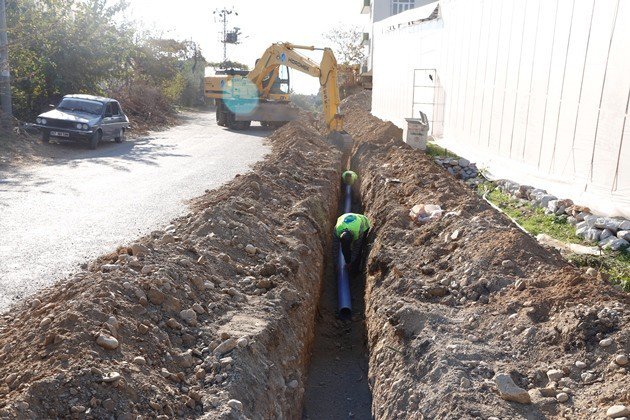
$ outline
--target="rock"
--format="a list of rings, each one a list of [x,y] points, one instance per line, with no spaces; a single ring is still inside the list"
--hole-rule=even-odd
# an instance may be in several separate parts
[[[260,270],[260,275],[265,277],[269,277],[277,273],[277,267],[275,264],[271,263],[265,263],[261,269]]]
[[[556,382],[560,380],[560,379],[564,377],[564,375],[563,371],[556,369],[552,369],[548,371],[547,372],[547,376],[550,382]]]
[[[86,407],[80,405],[76,405],[71,407],[71,412],[74,413],[82,413],[86,411]]]
[[[613,236],[605,238],[599,242],[599,246],[605,249],[610,249],[614,251],[618,251],[622,249],[628,248],[630,246],[630,242],[626,241],[627,240],[617,238]]]
[[[174,318],[170,318],[166,323],[167,326],[173,329],[180,330],[184,327],[175,319]]]
[[[575,364],[576,367],[580,369],[585,369],[587,366],[587,364],[581,361],[576,361]]]
[[[273,284],[271,280],[267,278],[263,278],[265,279],[260,279],[260,280],[256,282],[256,287],[263,289],[269,289],[271,288]]]
[[[597,270],[595,268],[591,267],[589,267],[586,272],[586,274],[592,277],[596,277],[597,273]]]
[[[617,232],[617,238],[625,240],[630,242],[630,230],[621,230]]]
[[[137,365],[144,365],[146,364],[146,360],[144,357],[140,356],[135,356],[133,360],[133,363]]]
[[[133,256],[135,256],[139,257],[148,254],[149,250],[147,247],[139,243],[135,243],[130,246],[132,253]]]
[[[609,407],[606,413],[607,417],[612,418],[616,418],[628,416],[630,415],[630,411],[626,406],[622,405],[615,405],[610,407]]]
[[[188,349],[188,351],[176,354],[173,357],[174,362],[179,366],[183,367],[184,368],[189,368],[193,366],[194,364],[194,359],[192,355],[192,351]]]
[[[546,195],[542,195],[538,201],[539,201],[541,207],[546,208],[548,205],[549,201],[553,200],[557,200],[557,197],[554,196],[549,194],[544,194]]]
[[[101,270],[103,273],[107,273],[112,272],[117,270],[120,266],[116,264],[105,264],[101,266]]]
[[[615,356],[614,361],[617,365],[622,366],[624,366],[628,364],[628,356],[625,354],[620,354]]]
[[[460,386],[465,389],[467,389],[471,387],[472,385],[472,381],[471,383],[470,379],[463,377],[460,381]]]
[[[52,321],[53,320],[49,317],[44,317],[40,322],[39,326],[41,327],[45,327],[49,325]]]
[[[109,398],[105,400],[102,403],[103,408],[107,411],[112,411],[114,410],[116,405],[114,401],[111,399]]]
[[[249,343],[247,338],[243,337],[237,340],[237,345],[239,348],[243,348],[247,347]]]
[[[220,355],[221,355],[228,352],[232,350],[237,346],[237,342],[236,340],[232,338],[228,338],[228,339],[219,344],[215,349],[214,352]]]
[[[250,244],[247,244],[245,248],[245,250],[248,254],[253,255],[257,253],[258,251],[258,249],[254,246]],[[235,399],[234,401],[236,401]]]
[[[288,388],[292,389],[296,389],[298,387],[299,383],[298,381],[294,379],[287,384]]]
[[[112,383],[118,381],[121,377],[121,375],[117,372],[110,372],[102,377],[102,381],[106,383]]]
[[[505,268],[506,268],[510,269],[516,267],[516,264],[511,260],[505,260],[500,264]]]
[[[466,167],[470,165],[470,161],[464,158],[460,158],[457,162],[457,164],[461,167]]]
[[[545,388],[539,388],[539,391],[543,397],[556,397],[557,390],[552,386],[548,386]]]
[[[5,377],[4,382],[9,385],[13,383],[17,378],[18,377],[17,373],[11,373]]]
[[[175,242],[175,238],[172,234],[166,233],[168,234],[163,235],[161,240],[163,244],[168,244],[173,243]]]
[[[599,229],[606,230],[610,230],[614,235],[618,231],[621,222],[618,220],[606,217],[599,217],[595,219],[594,226]]]
[[[531,404],[531,398],[527,391],[517,386],[513,381],[511,377],[507,374],[497,374],[494,379],[497,387],[502,398],[507,401],[511,401],[523,404]]]
[[[583,238],[590,241],[597,242],[600,240],[601,231],[598,229],[594,228],[590,228],[584,232],[584,234]]]
[[[600,240],[604,240],[608,238],[613,236],[613,234],[610,230],[606,229],[605,229],[601,232],[600,236]]]
[[[192,309],[187,309],[180,311],[180,317],[188,324],[194,327],[197,323],[197,312],[196,312]]]
[[[599,345],[602,347],[608,347],[613,344],[613,342],[612,338],[607,338],[600,340]]]
[[[569,400],[569,396],[567,393],[563,392],[560,392],[556,397],[557,400],[561,403],[567,402]]]
[[[154,287],[151,287],[147,293],[147,298],[148,296],[149,301],[155,305],[160,305],[165,301],[166,295],[160,290]]]
[[[227,404],[232,408],[238,411],[242,411],[243,407],[243,405],[241,401],[234,399],[230,399]]]
[[[194,303],[196,304],[193,304],[192,308],[197,314],[201,314],[205,313],[203,306],[198,303]]]
[[[96,340],[96,343],[103,348],[109,350],[113,350],[117,348],[118,348],[119,344],[118,340],[115,338],[107,334],[101,332],[98,336]]]
[[[525,290],[526,286],[526,282],[524,280],[520,279],[518,279],[515,283],[515,288],[517,291],[521,291]]]

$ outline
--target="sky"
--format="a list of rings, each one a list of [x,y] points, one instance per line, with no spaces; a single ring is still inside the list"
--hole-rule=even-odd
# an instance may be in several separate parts
[[[223,46],[220,42],[222,25],[213,15],[214,10],[225,8],[232,9],[239,15],[231,14],[228,23],[228,28],[239,27],[242,33],[240,45],[228,45],[228,59],[244,63],[252,68],[256,59],[261,56],[267,47],[275,42],[288,42],[305,45],[328,46],[323,36],[324,33],[339,25],[357,25],[361,27],[367,24],[367,15],[359,14],[364,0],[177,0],[129,0],[131,14],[128,17],[136,21],[144,28],[154,30],[166,37],[181,39],[191,39],[198,43],[207,61],[221,61],[223,57]],[[296,93],[317,93],[319,85],[316,79],[292,70],[291,75],[291,86]],[[321,53],[304,53],[319,62],[321,58]]]

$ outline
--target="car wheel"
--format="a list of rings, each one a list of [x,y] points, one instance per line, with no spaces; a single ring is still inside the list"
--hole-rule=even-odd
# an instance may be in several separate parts
[[[125,141],[125,129],[121,127],[120,132],[118,137],[115,137],[115,142],[117,143],[121,143]]]
[[[100,131],[98,131],[94,133],[90,141],[90,149],[95,150],[97,147],[102,138],[102,132]]]
[[[49,143],[50,139],[50,133],[46,131],[43,131],[42,134],[42,142],[45,143]]]

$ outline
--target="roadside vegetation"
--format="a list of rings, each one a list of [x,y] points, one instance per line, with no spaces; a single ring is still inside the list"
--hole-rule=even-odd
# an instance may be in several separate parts
[[[156,124],[173,116],[176,106],[194,106],[203,104],[203,83],[205,60],[194,42],[164,38],[138,29],[125,18],[127,3],[123,1],[93,0],[7,0],[7,19],[13,87],[14,113],[19,120],[30,121],[38,114],[57,102],[65,94],[80,93],[110,96],[117,98],[136,125],[144,123]]]
[[[478,186],[478,193],[486,196],[487,199],[498,207],[527,231],[534,236],[541,234],[546,234],[562,242],[591,246],[597,245],[587,241],[575,235],[575,226],[568,223],[566,215],[560,216],[546,214],[542,208],[534,207],[531,203],[514,198],[498,189],[490,181]],[[623,289],[630,292],[630,252],[626,251],[617,251],[601,250],[599,255],[581,255],[569,253],[564,256],[578,267],[592,267],[609,275],[612,283],[621,285]]]

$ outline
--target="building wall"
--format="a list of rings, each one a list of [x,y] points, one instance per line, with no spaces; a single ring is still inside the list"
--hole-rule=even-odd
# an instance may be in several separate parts
[[[422,7],[386,19],[374,25],[373,42],[373,113],[404,127],[404,117],[412,117],[414,69],[436,68],[437,78],[436,92],[441,91],[444,100],[437,98],[433,109],[444,109],[443,128],[434,133],[444,145],[486,167],[493,175],[544,188],[557,195],[571,198],[605,214],[630,216],[630,121],[627,117],[630,97],[630,2],[622,0],[440,0],[441,19],[415,24],[411,23],[422,14]]]

